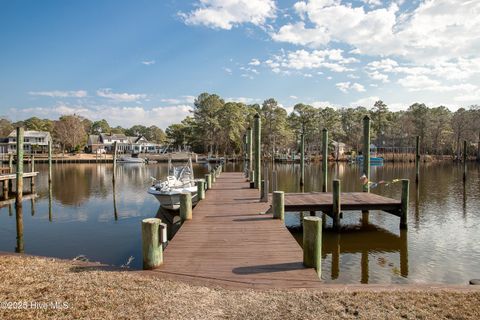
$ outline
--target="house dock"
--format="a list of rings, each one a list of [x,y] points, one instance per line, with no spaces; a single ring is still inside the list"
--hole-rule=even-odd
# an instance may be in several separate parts
[[[226,172],[219,176],[211,189],[207,191],[206,196],[193,210],[193,219],[185,221],[164,252],[163,265],[153,270],[155,274],[169,278],[203,282],[230,287],[278,288],[315,287],[321,283],[315,269],[302,266],[302,249],[281,220],[273,219],[271,214],[264,214],[271,205],[259,201],[258,190],[249,188],[249,184],[241,172]]]

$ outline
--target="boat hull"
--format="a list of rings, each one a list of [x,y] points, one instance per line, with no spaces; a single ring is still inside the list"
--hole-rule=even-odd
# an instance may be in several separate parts
[[[149,193],[155,196],[155,197],[159,202],[161,207],[165,209],[170,210],[176,211],[180,209],[180,193],[164,193],[158,192],[155,190],[149,190]],[[197,192],[195,191],[190,191],[192,196],[192,205],[196,204],[198,200],[197,197]]]

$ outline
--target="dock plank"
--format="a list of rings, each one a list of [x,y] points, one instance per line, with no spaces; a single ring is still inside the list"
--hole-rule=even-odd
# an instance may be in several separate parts
[[[250,188],[242,173],[223,172],[218,179],[211,190],[207,191],[206,196],[193,210],[193,220],[186,221],[166,249],[164,255],[164,264],[153,272],[158,275],[175,279],[192,280],[230,287],[272,288],[318,287],[321,283],[314,269],[304,267],[302,261],[303,257],[301,248],[285,226],[283,221],[273,219],[271,214],[259,214],[268,210],[271,204],[259,202],[259,191]]]

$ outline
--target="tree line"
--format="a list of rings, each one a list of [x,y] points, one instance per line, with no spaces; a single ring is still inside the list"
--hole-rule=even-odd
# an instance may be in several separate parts
[[[57,120],[43,119],[32,117],[22,121],[12,122],[4,117],[0,117],[0,137],[6,137],[18,126],[22,126],[27,130],[41,131],[50,132],[55,144],[59,146],[62,151],[75,152],[83,150],[87,144],[88,135],[97,134],[124,134],[128,136],[144,136],[148,140],[155,143],[162,144],[166,143],[166,136],[164,131],[160,128],[156,126],[151,126],[135,125],[130,128],[124,128],[120,126],[111,127],[108,122],[104,119],[97,121],[93,121],[78,115],[64,115]]]
[[[242,138],[248,127],[252,125],[253,116],[258,113],[262,121],[262,142],[265,154],[271,154],[296,149],[302,132],[304,132],[307,151],[312,153],[320,151],[322,128],[328,129],[330,139],[345,143],[349,149],[360,150],[363,126],[362,120],[365,115],[370,115],[372,122],[372,142],[385,150],[400,150],[412,152],[416,136],[420,136],[422,149],[422,153],[433,154],[459,154],[464,140],[470,141],[469,148],[474,149],[479,138],[480,128],[480,107],[476,105],[458,109],[454,113],[444,106],[428,107],[422,103],[415,103],[401,111],[391,111],[383,101],[376,101],[373,106],[361,106],[350,108],[315,107],[304,103],[297,103],[290,113],[273,98],[267,99],[261,104],[246,104],[238,102],[227,102],[216,94],[202,93],[195,99],[192,114],[179,123],[171,125],[166,129],[167,140],[175,147],[191,147],[194,151],[203,153],[238,154],[242,151]]]
[[[180,122],[169,126],[164,131],[156,126],[135,125],[130,128],[111,127],[105,119],[93,121],[77,115],[63,115],[57,120],[41,119],[34,117],[14,123],[5,118],[0,118],[0,134],[5,137],[17,126],[22,125],[28,130],[49,131],[54,140],[63,150],[70,151],[82,150],[86,144],[88,134],[124,134],[128,136],[145,136],[147,140],[175,148],[189,149],[199,153],[238,155],[242,152],[242,137],[253,123],[253,116],[258,113],[262,121],[262,139],[263,149],[266,155],[296,149],[302,132],[304,132],[307,152],[314,153],[320,151],[322,128],[328,129],[330,139],[345,143],[349,149],[360,150],[362,135],[362,118],[368,114],[372,120],[372,142],[379,147],[409,150],[415,145],[415,136],[421,136],[422,153],[455,155],[460,153],[463,140],[470,141],[469,148],[474,149],[479,138],[480,128],[480,106],[476,105],[458,109],[454,113],[444,106],[428,107],[422,103],[415,103],[401,111],[391,111],[383,101],[376,101],[373,106],[361,106],[350,108],[315,107],[311,105],[300,103],[296,104],[290,113],[273,98],[267,99],[261,104],[250,104],[226,101],[216,94],[202,93],[195,99],[192,113]]]

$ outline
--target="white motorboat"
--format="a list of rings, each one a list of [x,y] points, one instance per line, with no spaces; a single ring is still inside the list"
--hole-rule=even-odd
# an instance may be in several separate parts
[[[118,164],[119,163],[131,163],[144,164],[146,159],[140,158],[137,156],[122,156],[116,160]]]
[[[194,178],[192,162],[190,158],[188,164],[178,167],[173,167],[169,159],[169,174],[165,180],[159,181],[153,178],[153,185],[148,189],[148,193],[154,195],[160,203],[161,207],[171,210],[179,210],[180,206],[180,194],[183,192],[190,192],[192,195],[192,202],[194,205],[197,201],[197,189],[196,182]]]

